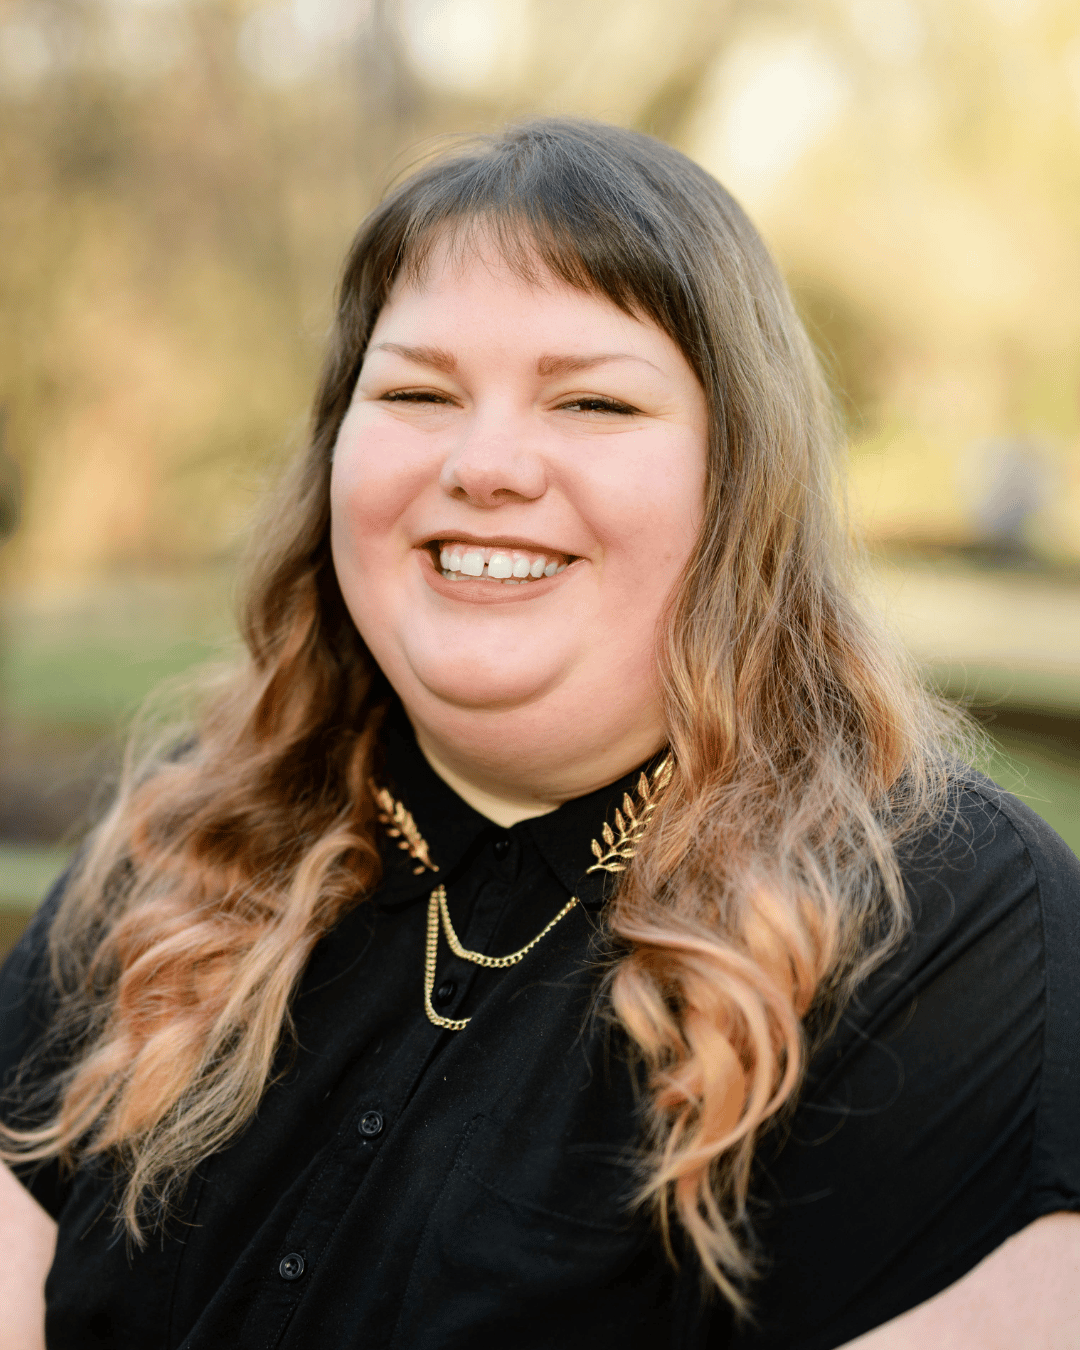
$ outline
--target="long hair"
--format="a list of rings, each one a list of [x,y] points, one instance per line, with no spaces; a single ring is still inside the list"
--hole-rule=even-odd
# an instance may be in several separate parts
[[[901,655],[858,606],[834,463],[839,439],[829,394],[781,277],[752,225],[726,190],[681,154],[646,136],[588,122],[542,119],[478,141],[429,163],[391,192],[361,227],[348,256],[307,449],[271,501],[242,607],[246,662],[209,694],[188,735],[150,763],[130,761],[119,795],[70,882],[51,931],[52,968],[61,1003],[56,1025],[74,1054],[57,1082],[44,1125],[6,1133],[8,1158],[112,1156],[127,1177],[120,1211],[136,1240],[164,1213],[200,1160],[235,1138],[255,1111],[290,1031],[290,1001],[314,944],[380,880],[370,776],[389,688],[346,612],[330,558],[329,480],[332,452],[377,315],[399,277],[420,278],[433,245],[451,236],[465,248],[478,228],[527,279],[547,273],[658,325],[680,348],[703,386],[711,414],[704,526],[658,632],[658,664],[675,773],[606,916],[615,955],[605,986],[608,1007],[646,1066],[650,1084],[648,1166],[640,1195],[656,1207],[666,1235],[674,1217],[696,1249],[708,1278],[739,1308],[752,1267],[745,1220],[750,1162],[758,1133],[795,1094],[807,1056],[805,1014],[838,999],[897,943],[907,921],[896,850],[901,837],[944,808],[948,719],[923,693]]]

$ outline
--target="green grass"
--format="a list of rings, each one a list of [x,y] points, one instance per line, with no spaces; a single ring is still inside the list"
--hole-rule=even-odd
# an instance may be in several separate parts
[[[106,644],[83,646],[74,651],[65,645],[43,644],[9,650],[3,664],[4,703],[8,715],[25,721],[41,723],[54,722],[114,726],[136,711],[145,698],[163,682],[218,654],[208,643],[176,642],[133,654],[127,646]]]
[[[1042,738],[1015,731],[994,733],[997,750],[989,770],[996,782],[1020,798],[1058,832],[1073,851],[1080,856],[1080,756],[1063,750],[1057,751]]]
[[[33,912],[70,860],[71,849],[10,845],[0,845],[0,957],[18,940]]]
[[[119,577],[88,590],[49,602],[8,597],[3,607],[0,652],[0,697],[6,717],[24,724],[114,726],[126,720],[161,682],[181,674],[204,661],[217,659],[233,650],[234,631],[230,616],[231,575],[224,569],[207,573],[159,577]]]
[[[0,846],[0,912],[30,912],[44,896],[70,860],[73,850],[59,847],[8,844]]]
[[[1047,670],[1019,665],[1011,669],[971,661],[962,664],[928,663],[924,668],[925,676],[934,688],[949,699],[982,707],[1003,707],[1075,715],[1080,711],[1080,676],[1072,672]]]

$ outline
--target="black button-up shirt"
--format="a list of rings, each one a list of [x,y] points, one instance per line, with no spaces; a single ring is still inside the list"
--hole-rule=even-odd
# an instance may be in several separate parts
[[[637,780],[637,773],[545,816],[502,829],[471,809],[428,767],[400,714],[384,730],[384,785],[411,811],[439,871],[424,869],[383,832],[384,877],[376,896],[353,909],[315,949],[294,1006],[297,1048],[239,1141],[202,1164],[179,1213],[137,1254],[113,1230],[101,1173],[81,1172],[71,1184],[39,1178],[39,1194],[62,1212],[58,1252],[48,1285],[49,1346],[181,1347],[185,1350],[476,1345],[503,1327],[507,1346],[595,1346],[598,1325],[623,1346],[657,1344],[670,1334],[672,1277],[648,1221],[631,1213],[638,1114],[631,1072],[608,1023],[593,1010],[598,987],[599,915],[610,873],[592,872],[591,842]],[[424,1014],[423,987],[428,897],[444,883],[453,926],[465,948],[499,956],[526,945],[575,894],[580,901],[516,966],[487,970],[452,954],[441,931],[433,1001],[442,1016],[471,1019],[463,1031],[440,1030]]]
[[[1023,1225],[1051,1210],[1080,1208],[1080,864],[1041,821],[982,779],[968,782],[956,820],[912,843],[904,863],[916,926],[903,951],[870,979],[812,1061],[796,1111],[760,1145],[752,1201],[762,1278],[755,1288],[757,1323],[735,1327],[722,1301],[702,1307],[694,1261],[674,1272],[646,1215],[633,1209],[641,1102],[620,1034],[596,1007],[606,955],[598,921],[609,874],[590,873],[591,844],[638,775],[506,831],[471,810],[427,767],[401,715],[385,729],[384,783],[414,816],[439,871],[422,870],[385,835],[386,874],[377,894],[356,906],[315,949],[294,1006],[297,1043],[240,1139],[203,1163],[167,1227],[135,1253],[112,1223],[110,1178],[100,1165],[66,1179],[55,1165],[19,1173],[59,1223],[58,1253],[47,1284],[49,1350],[293,1350],[607,1347],[828,1350],[935,1294]],[[8,961],[0,978],[0,1081],[7,1084],[49,1013],[44,941],[54,896]],[[422,1009],[427,898],[440,881],[464,947],[498,956],[521,948],[576,894],[581,901],[514,967],[486,970],[453,955],[440,934],[433,1000],[441,1016],[471,1019],[462,1032],[439,1030]],[[18,1089],[9,1091],[4,1116],[17,1117]]]

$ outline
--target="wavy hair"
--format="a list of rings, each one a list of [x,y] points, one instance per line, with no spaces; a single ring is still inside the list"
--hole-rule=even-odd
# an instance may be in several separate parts
[[[481,229],[525,278],[550,274],[656,324],[676,342],[703,385],[711,414],[705,524],[658,633],[658,660],[675,771],[638,853],[605,915],[615,954],[605,986],[608,1007],[648,1069],[650,1140],[641,1198],[681,1225],[711,1282],[741,1309],[753,1267],[745,1207],[755,1139],[795,1093],[807,1058],[806,1013],[840,1000],[898,942],[907,918],[896,852],[901,837],[945,809],[949,715],[926,697],[901,654],[858,606],[836,477],[837,423],[820,368],[775,265],[741,208],[715,180],[672,148],[634,132],[581,121],[541,119],[443,154],[395,188],[362,225],[347,258],[307,450],[282,481],[260,529],[241,614],[247,660],[208,693],[187,737],[147,762],[130,758],[116,803],[96,831],[51,927],[51,965],[61,1004],[55,1027],[73,1049],[38,1127],[5,1131],[8,1159],[113,1157],[123,1169],[122,1217],[137,1240],[162,1216],[200,1160],[234,1139],[254,1113],[291,1031],[290,1001],[313,946],[380,878],[370,777],[389,688],[346,612],[331,562],[329,488],[332,452],[376,317],[398,277],[420,278],[434,243]]]

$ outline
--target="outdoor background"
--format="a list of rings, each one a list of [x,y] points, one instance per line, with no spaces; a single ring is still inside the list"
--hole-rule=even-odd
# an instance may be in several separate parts
[[[655,133],[699,159],[742,199],[780,260],[840,397],[849,428],[853,506],[873,552],[870,584],[934,682],[977,709],[997,743],[990,769],[1080,848],[1080,7],[1072,0],[149,0],[1,0],[0,18],[0,614],[0,944],[11,940],[108,789],[125,720],[159,679],[229,648],[234,566],[260,486],[301,439],[339,262],[355,226],[390,181],[445,133],[491,128],[531,112],[585,113]]]

